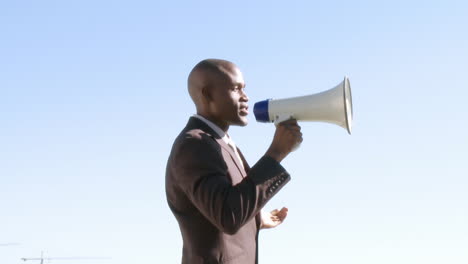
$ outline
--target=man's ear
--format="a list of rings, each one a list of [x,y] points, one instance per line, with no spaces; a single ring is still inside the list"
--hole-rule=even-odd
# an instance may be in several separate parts
[[[212,91],[211,87],[209,85],[205,85],[201,90],[202,97],[205,102],[211,102],[213,100]]]

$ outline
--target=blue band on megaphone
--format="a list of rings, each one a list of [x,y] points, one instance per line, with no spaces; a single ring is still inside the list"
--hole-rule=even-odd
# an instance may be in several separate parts
[[[258,122],[270,122],[268,109],[269,101],[270,100],[265,100],[255,103],[254,108],[254,113],[255,117]]]

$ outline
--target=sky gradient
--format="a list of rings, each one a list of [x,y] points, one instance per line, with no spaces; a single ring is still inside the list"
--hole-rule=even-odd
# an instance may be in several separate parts
[[[100,263],[119,264],[180,263],[182,242],[177,223],[167,206],[164,189],[165,166],[173,140],[195,110],[186,89],[186,78],[192,67],[203,58],[229,59],[239,66],[245,77],[251,109],[256,101],[317,93],[333,87],[346,76],[350,77],[354,108],[353,133],[350,137],[344,129],[330,124],[307,122],[300,123],[304,137],[303,145],[281,163],[292,175],[292,181],[266,205],[267,210],[288,206],[290,216],[276,229],[260,231],[260,263],[380,264],[449,263],[468,263],[468,112],[467,108],[468,4],[463,1],[277,1],[46,1],[2,1],[0,5],[0,263],[22,263],[21,257],[39,257],[43,250],[46,257],[111,257],[107,260],[57,261],[50,263]],[[275,126],[256,122],[250,113],[248,127],[232,127],[229,132],[252,166],[263,155],[271,142]]]

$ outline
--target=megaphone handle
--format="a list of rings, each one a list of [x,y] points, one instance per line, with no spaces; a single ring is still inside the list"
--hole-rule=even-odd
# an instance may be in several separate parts
[[[293,116],[289,114],[279,114],[275,116],[274,122],[275,126],[278,126],[279,123],[286,121],[293,118]]]
[[[276,127],[280,124],[279,123],[286,121],[293,118],[293,116],[289,114],[279,114],[275,116],[275,118],[274,123]],[[300,147],[301,143],[296,143],[298,144],[294,145],[291,151],[292,152],[296,150]]]

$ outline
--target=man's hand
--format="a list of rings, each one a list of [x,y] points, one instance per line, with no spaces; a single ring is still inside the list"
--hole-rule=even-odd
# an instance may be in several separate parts
[[[280,210],[276,209],[270,212],[261,211],[261,224],[260,228],[263,229],[273,228],[281,224],[287,216],[288,210],[285,206]]]
[[[289,120],[279,123],[276,129],[274,137],[272,142],[266,154],[279,162],[281,162],[297,145],[301,143],[303,139],[300,127],[295,119],[289,119]]]

